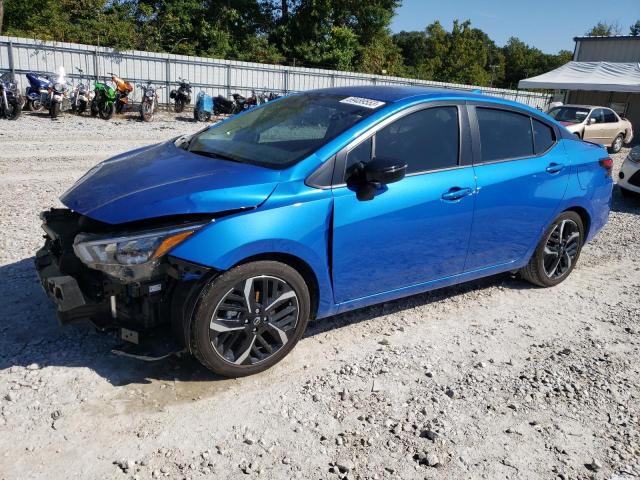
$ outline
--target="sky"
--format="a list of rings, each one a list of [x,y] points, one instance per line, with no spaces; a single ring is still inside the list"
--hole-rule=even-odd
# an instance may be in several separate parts
[[[515,36],[546,53],[555,53],[563,49],[573,51],[574,46],[573,37],[583,35],[599,21],[619,24],[623,34],[628,34],[630,25],[640,19],[640,0],[538,0],[534,1],[522,0],[402,0],[402,5],[397,11],[390,28],[394,33],[404,30],[422,30],[429,24],[437,20],[449,31],[454,19],[471,20],[473,26],[485,31],[499,46],[503,46],[511,36]]]

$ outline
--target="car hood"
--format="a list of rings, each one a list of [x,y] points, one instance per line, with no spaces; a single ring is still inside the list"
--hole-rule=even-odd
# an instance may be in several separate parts
[[[280,172],[262,167],[193,154],[175,146],[172,141],[127,152],[102,162],[88,172],[73,185],[60,199],[65,206],[81,214],[106,223],[117,224],[157,217],[185,214],[210,214],[258,206],[267,199],[279,181]]]

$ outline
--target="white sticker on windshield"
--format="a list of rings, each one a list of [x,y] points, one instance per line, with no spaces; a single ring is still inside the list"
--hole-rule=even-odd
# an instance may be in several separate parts
[[[381,101],[359,97],[348,97],[339,101],[341,103],[345,103],[359,106],[371,109],[378,108],[386,103]]]

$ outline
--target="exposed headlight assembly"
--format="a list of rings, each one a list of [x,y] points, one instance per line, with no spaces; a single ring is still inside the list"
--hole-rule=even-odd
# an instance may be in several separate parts
[[[186,226],[163,229],[150,230],[117,237],[108,237],[81,233],[76,236],[73,247],[76,255],[82,262],[90,268],[102,271],[109,275],[124,281],[133,281],[151,277],[159,265],[162,256],[189,237],[205,224],[201,223]]]

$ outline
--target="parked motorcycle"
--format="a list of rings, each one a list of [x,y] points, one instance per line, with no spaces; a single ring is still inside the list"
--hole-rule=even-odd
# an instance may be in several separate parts
[[[14,120],[19,117],[22,109],[18,96],[18,92],[17,85],[13,76],[11,73],[4,73],[0,78],[0,95],[1,99],[0,106],[0,115],[9,120]]]
[[[214,112],[214,99],[209,95],[202,91],[197,95],[193,113],[194,119],[197,121],[206,121],[210,120],[212,115]]]
[[[58,117],[62,111],[68,109],[67,88],[67,84],[65,71],[63,67],[60,67],[58,76],[54,82],[49,87],[47,92],[41,95],[41,102],[43,106],[49,110],[49,114],[52,119],[54,119]]]
[[[44,108],[42,104],[41,99],[43,93],[48,93],[48,90],[52,83],[48,75],[30,72],[25,75],[30,85],[26,89],[25,93],[26,101],[25,105],[27,110],[34,111],[40,111]]]
[[[115,112],[116,92],[114,88],[103,82],[97,82],[96,80],[94,87],[94,97],[91,102],[91,115],[95,117],[99,115],[102,119],[107,120],[111,118]]]
[[[191,86],[189,81],[183,78],[179,77],[179,88],[170,91],[170,99],[174,99],[174,110],[176,113],[180,113],[184,110],[185,106],[191,102]]]
[[[234,93],[232,96],[232,99],[228,99],[221,95],[214,98],[214,114],[217,115],[225,114],[228,115],[232,115],[241,112],[245,107],[246,102],[246,98],[238,93]]]
[[[76,69],[80,74],[80,78],[79,83],[75,85],[71,95],[71,108],[72,112],[77,114],[81,114],[85,112],[89,101],[89,91],[88,84],[84,83],[82,75],[84,73],[82,69],[76,67]]]
[[[133,92],[134,88],[133,84],[117,76],[113,73],[109,73],[116,87],[116,91],[115,110],[118,114],[122,113],[123,107],[129,103],[129,99],[128,97],[131,92]]]
[[[142,84],[138,85],[142,90],[142,99],[140,105],[140,116],[142,120],[148,122],[152,120],[157,108],[158,102],[158,96],[156,91],[163,87],[156,87],[149,82],[145,85]]]

